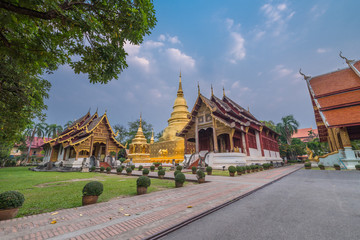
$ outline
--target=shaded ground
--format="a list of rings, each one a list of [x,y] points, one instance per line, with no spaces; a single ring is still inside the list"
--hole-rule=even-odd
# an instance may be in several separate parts
[[[239,201],[186,226],[170,234],[162,239],[238,239],[249,239],[253,240],[260,239],[316,239],[333,240],[344,239],[360,239],[360,171],[322,171],[300,170],[261,190]]]

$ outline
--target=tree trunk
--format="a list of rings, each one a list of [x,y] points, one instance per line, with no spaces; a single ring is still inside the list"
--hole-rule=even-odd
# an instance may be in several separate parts
[[[24,164],[22,163],[27,163],[28,161],[31,149],[32,142],[34,138],[35,132],[36,129],[34,127],[31,137],[29,139],[29,145],[27,154],[25,160],[21,163]]]

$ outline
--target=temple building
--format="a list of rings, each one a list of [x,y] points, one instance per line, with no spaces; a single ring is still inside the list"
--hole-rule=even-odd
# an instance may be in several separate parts
[[[132,142],[129,146],[128,159],[130,159],[134,164],[139,163],[150,163],[150,145],[151,144],[147,143],[147,140],[144,135],[142,127],[142,119],[140,114],[140,121],[139,126],[137,132],[135,136],[132,140]],[[153,135],[152,137],[152,142],[153,140]]]
[[[54,162],[56,166],[63,165],[61,166],[72,168],[78,168],[94,166],[116,166],[115,156],[124,146],[115,139],[116,135],[113,131],[108,120],[106,112],[100,117],[97,112],[91,116],[90,111],[79,119],[73,122],[73,124],[67,128],[57,137],[48,141],[44,142],[43,146],[45,153],[43,162]]]
[[[251,113],[243,108],[225,95],[225,90],[222,99],[217,98],[213,93],[213,89],[211,87],[211,98],[209,99],[202,95],[198,88],[198,96],[190,115],[190,120],[177,135],[184,139],[185,153],[189,142],[196,144],[194,154],[186,154],[184,164],[187,167],[197,166],[200,159],[205,160],[200,163],[209,165],[215,168],[227,167],[231,165],[246,165],[259,163],[260,164],[267,162],[282,162],[279,153],[277,139],[279,135],[256,119]]]
[[[168,120],[168,126],[164,130],[162,136],[157,143],[150,144],[150,153],[151,161],[154,162],[170,163],[173,160],[178,163],[183,161],[185,152],[184,139],[175,135],[183,129],[183,128],[189,121],[188,117],[189,113],[187,103],[184,97],[183,89],[182,88],[181,74],[180,72],[179,81],[179,85],[176,98],[173,106],[173,110],[171,116]],[[186,148],[189,153],[196,151],[193,143],[189,142]]]
[[[330,153],[323,156],[319,156],[319,161],[327,166],[333,166],[333,164],[338,164],[343,168],[354,169],[356,164],[360,162],[360,152],[352,149],[351,141],[360,139],[360,61],[349,60],[340,54],[340,57],[344,59],[349,67],[347,68],[328,73],[314,77],[307,76],[300,72],[306,81],[313,107],[319,135],[320,142],[329,142]]]

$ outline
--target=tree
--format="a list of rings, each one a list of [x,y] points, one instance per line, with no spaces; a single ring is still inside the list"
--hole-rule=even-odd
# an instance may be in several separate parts
[[[259,121],[265,124],[265,126],[269,128],[274,131],[278,131],[277,130],[275,123],[271,120],[269,121]]]
[[[0,150],[7,149],[19,140],[21,133],[32,123],[32,119],[36,117],[42,121],[45,117],[41,110],[47,109],[43,99],[47,97],[51,84],[39,76],[55,71],[60,65],[69,64],[76,74],[83,73],[88,74],[91,83],[106,83],[115,78],[127,67],[126,58],[127,54],[124,49],[124,43],[139,44],[143,41],[144,36],[150,34],[150,30],[154,28],[156,22],[154,6],[150,0],[111,0],[107,1],[87,0],[72,1],[68,0],[40,0],[34,1],[0,0],[0,7],[0,131]]]
[[[41,74],[46,70],[52,71],[57,69],[59,65],[69,64],[76,73],[87,73],[91,83],[106,83],[114,78],[117,79],[119,74],[127,67],[126,58],[127,54],[124,49],[124,45],[127,41],[132,44],[140,44],[143,40],[144,36],[150,34],[156,23],[154,6],[150,0],[111,0],[107,1],[89,0],[72,1],[68,0],[43,0],[33,1],[1,0],[0,5],[0,19],[1,23],[0,34],[0,54],[4,57],[15,59],[20,66],[31,66],[28,72],[36,75]]]
[[[125,145],[127,137],[127,130],[123,125],[117,124],[114,127],[114,131],[118,134],[116,138],[118,141],[124,145]]]
[[[73,121],[69,120],[71,121],[69,121],[65,124],[63,129],[65,130],[66,129],[73,124]]]
[[[154,140],[155,142],[159,142],[159,141],[163,134],[164,130],[165,129],[162,130],[159,132],[154,136]]]
[[[51,125],[47,125],[45,131],[45,135],[49,138],[54,138],[58,136],[63,130],[63,129],[61,125],[53,124],[49,124]]]
[[[299,125],[298,121],[292,116],[294,115],[289,115],[287,116],[286,116],[281,119],[283,121],[276,125],[277,131],[278,132],[280,133],[280,140],[285,142],[289,145],[291,145],[291,136],[295,133],[297,132]]]
[[[29,145],[28,148],[26,159],[25,163],[26,161],[27,163],[30,155],[30,154],[32,142],[36,134],[37,137],[44,137],[47,123],[46,125],[44,122],[40,122],[33,125],[26,130],[25,136],[27,136],[28,141],[27,141]]]

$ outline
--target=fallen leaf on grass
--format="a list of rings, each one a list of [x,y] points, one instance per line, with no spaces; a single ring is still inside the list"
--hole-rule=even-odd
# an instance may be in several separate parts
[[[56,224],[58,222],[55,220],[50,223],[52,224]]]
[[[55,212],[50,215],[55,215],[59,213],[57,212]]]
[[[126,216],[132,216],[129,214],[123,214]]]
[[[187,208],[192,208],[192,206],[187,206]]]

